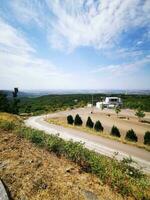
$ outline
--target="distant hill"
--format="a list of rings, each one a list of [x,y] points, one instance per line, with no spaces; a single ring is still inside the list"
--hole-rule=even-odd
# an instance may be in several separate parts
[[[37,97],[37,95],[32,94],[34,93],[29,93],[20,91],[18,93],[18,97]],[[8,98],[12,98],[13,97],[12,92],[14,91],[6,90],[0,90],[0,93],[2,93],[6,94]]]

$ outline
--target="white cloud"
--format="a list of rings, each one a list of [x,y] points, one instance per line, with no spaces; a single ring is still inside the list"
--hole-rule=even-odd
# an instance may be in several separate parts
[[[62,81],[65,86],[66,78],[70,78],[70,74],[62,72],[62,71],[48,60],[39,58],[36,56],[36,52],[29,43],[26,39],[19,31],[8,24],[1,19],[0,20],[0,77],[1,87],[8,88],[12,87],[16,85],[19,87],[24,88],[45,88],[62,87]]]
[[[142,68],[146,66],[144,65],[150,64],[150,57],[148,56],[146,57],[141,60],[129,63],[124,63],[119,65],[118,63],[118,65],[114,65],[102,66],[94,70],[92,70],[92,73],[105,73],[111,76],[113,75],[115,77],[121,76],[130,75],[136,72]]]
[[[82,46],[92,46],[99,49],[108,48],[112,47],[119,43],[119,36],[124,33],[131,29],[139,27],[150,26],[150,0],[124,0],[126,1],[118,0],[75,0],[19,0],[13,0],[10,4],[14,14],[18,20],[24,23],[29,23],[33,22],[37,25],[46,29],[48,39],[52,47],[59,49],[65,49],[72,50],[77,47]]]
[[[65,1],[57,0],[52,1],[50,0],[45,0],[49,6],[55,17],[55,20],[51,23],[53,28],[53,35],[55,35],[55,41],[60,42],[60,48],[64,44],[64,47],[71,48],[75,48],[79,46],[93,46],[96,48],[110,48],[118,42],[118,36],[122,33],[132,28],[137,27],[150,26],[150,4],[149,0],[142,1],[140,0],[128,0],[124,1],[120,0],[100,0],[96,1],[92,0],[87,1],[83,0],[63,0]],[[49,39],[54,45],[54,39],[50,33]],[[66,40],[65,44],[63,43],[64,39]],[[59,47],[58,45],[55,47]]]

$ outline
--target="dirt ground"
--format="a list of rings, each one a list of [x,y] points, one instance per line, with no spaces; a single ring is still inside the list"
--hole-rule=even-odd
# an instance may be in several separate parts
[[[113,192],[111,190],[108,186],[102,184],[98,178],[93,175],[83,172],[78,166],[62,157],[59,158],[45,150],[37,147],[25,140],[18,137],[12,133],[0,132],[0,176],[10,193],[12,199],[17,200],[99,200],[121,200],[123,199],[120,195]]]
[[[121,133],[122,137],[124,137],[126,133],[129,129],[133,129],[137,135],[139,140],[139,142],[143,143],[143,137],[146,131],[150,131],[150,123],[143,123],[138,121],[137,117],[135,117],[135,112],[134,110],[126,109],[122,109],[118,116],[118,117],[113,109],[106,109],[102,110],[95,108],[80,108],[78,109],[70,110],[58,113],[57,116],[58,117],[65,121],[68,114],[69,115],[70,114],[74,116],[78,113],[81,117],[85,125],[86,120],[89,115],[93,121],[93,122],[97,122],[95,121],[100,120],[106,132],[110,133],[112,126],[114,125],[118,127]],[[147,112],[143,120],[150,122],[150,113]],[[92,115],[91,113],[92,110]]]

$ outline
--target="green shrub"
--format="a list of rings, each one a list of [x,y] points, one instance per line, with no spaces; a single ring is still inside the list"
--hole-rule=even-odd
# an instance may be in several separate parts
[[[80,116],[79,115],[78,113],[75,117],[74,124],[75,125],[80,126],[84,123],[83,122]]]
[[[6,131],[10,131],[14,130],[16,125],[15,124],[15,123],[11,121],[11,122],[3,120],[0,120],[0,128]]]
[[[111,188],[125,196],[131,196],[137,199],[148,199],[149,183],[147,178],[138,171],[129,165],[128,161],[120,162],[118,161],[99,154],[84,147],[82,143],[78,142],[73,142],[72,140],[66,141],[58,137],[58,135],[50,135],[46,134],[42,131],[35,130],[30,128],[20,127],[17,131],[20,136],[28,139],[38,145],[42,145],[48,150],[55,153],[59,156],[61,155],[80,165],[81,169],[87,172],[91,172],[99,177],[103,183],[109,185]]]
[[[70,116],[67,116],[67,120],[68,124],[71,124],[71,126],[74,122],[72,115],[68,115]]]
[[[144,139],[144,144],[149,145],[150,145],[150,131],[146,131],[148,132],[145,132]]]
[[[119,129],[115,126],[113,126],[111,130],[111,135],[118,137],[122,136],[120,134],[120,133]]]
[[[129,130],[128,130],[126,134],[125,139],[130,141],[137,142],[138,139],[133,129]]]
[[[94,128],[96,131],[103,131],[104,129],[100,121],[98,121],[100,120],[96,121]]]
[[[90,117],[89,116],[86,123],[86,127],[91,128],[93,128],[94,124]]]

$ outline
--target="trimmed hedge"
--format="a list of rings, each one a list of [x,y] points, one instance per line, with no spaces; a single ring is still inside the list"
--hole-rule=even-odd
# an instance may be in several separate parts
[[[119,129],[115,126],[113,126],[111,130],[111,135],[113,136],[120,137],[121,136],[120,133]]]
[[[99,120],[97,121],[96,122],[94,126],[94,129],[97,131],[103,131],[104,129],[100,121]]]
[[[125,137],[126,140],[136,142],[138,141],[138,139],[133,129],[129,130],[128,130]]]
[[[150,131],[146,131],[148,132],[145,132],[144,139],[144,144],[149,145],[150,145]]]
[[[86,123],[86,127],[91,128],[93,128],[94,124],[91,118],[89,116]]]
[[[81,126],[82,126],[83,122],[80,116],[79,115],[78,113],[75,117],[74,124],[74,125]]]
[[[74,121],[73,117],[71,116],[73,115],[69,115],[68,114],[67,119],[68,124],[69,124],[73,125]]]

